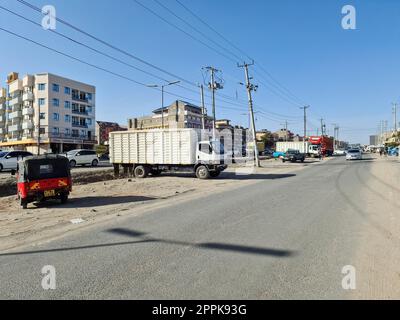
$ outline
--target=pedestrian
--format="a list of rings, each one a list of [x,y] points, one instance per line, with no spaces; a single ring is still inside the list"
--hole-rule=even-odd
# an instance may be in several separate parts
[[[382,157],[383,153],[383,150],[381,148],[379,152],[381,157]]]

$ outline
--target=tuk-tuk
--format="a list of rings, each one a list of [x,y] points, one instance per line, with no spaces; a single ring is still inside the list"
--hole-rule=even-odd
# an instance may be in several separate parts
[[[69,195],[72,190],[72,182],[69,162],[66,157],[57,155],[46,155],[42,156],[34,156],[25,158],[18,162],[17,177],[18,198],[23,209],[27,208],[28,203],[35,202],[42,202],[49,199],[57,199],[61,200],[61,203],[66,203]]]

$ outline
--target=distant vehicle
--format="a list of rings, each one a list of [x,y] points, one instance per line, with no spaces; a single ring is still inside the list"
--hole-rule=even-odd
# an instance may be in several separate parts
[[[388,151],[388,155],[391,156],[399,156],[399,147],[393,147],[395,148],[390,148]]]
[[[62,203],[66,203],[69,195],[72,189],[72,183],[69,162],[66,157],[58,155],[44,155],[42,156],[34,156],[25,158],[18,163],[17,180],[18,198],[23,209],[27,208],[28,203],[36,201],[44,201],[48,199],[59,199]],[[15,170],[13,170],[13,174],[16,174]]]
[[[32,153],[24,151],[10,151],[6,152],[0,152],[0,172],[4,170],[16,170],[18,165],[18,160],[33,155]]]
[[[307,155],[311,153],[310,148],[311,146],[309,142],[297,141],[290,141],[286,142],[277,142],[276,145],[276,151],[281,152],[285,152],[291,149],[292,150],[299,150],[301,154],[302,153]]]
[[[309,142],[314,146],[318,146],[320,150],[321,155],[325,157],[326,156],[332,156],[334,151],[334,142],[333,138],[326,136],[312,136],[309,138]]]
[[[283,158],[285,156],[285,152],[281,152],[275,151],[272,156],[274,157],[272,158]]]
[[[260,155],[266,157],[273,157],[273,155],[274,151],[268,148],[266,148],[262,151],[261,151]]]
[[[98,159],[96,152],[94,150],[78,149],[77,150],[73,150],[68,152],[66,155],[72,168],[78,165],[83,165],[81,166],[90,165],[94,167],[98,166],[99,161],[99,157]]]
[[[346,160],[362,160],[362,152],[358,149],[350,149],[349,151],[348,149],[346,156]]]
[[[342,156],[346,155],[346,151],[341,149],[337,149],[334,151],[334,155],[338,156]]]
[[[288,150],[285,154],[282,159],[283,162],[290,161],[290,162],[294,162],[298,161],[303,162],[305,161],[305,154],[300,152],[299,150]]]
[[[185,171],[195,173],[196,177],[200,179],[217,178],[227,167],[227,162],[232,155],[225,154],[224,146],[220,140],[208,137],[204,141],[200,130],[185,128],[187,129],[137,130],[133,131],[113,132],[109,133],[110,161],[114,168],[115,175],[119,176],[120,167],[129,172],[138,178],[145,178],[150,174],[154,176],[160,175],[164,171]]]

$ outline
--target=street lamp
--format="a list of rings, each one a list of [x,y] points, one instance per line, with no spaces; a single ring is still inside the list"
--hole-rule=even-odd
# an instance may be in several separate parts
[[[180,83],[180,81],[175,81],[171,82],[166,83],[168,84],[159,85],[155,84],[151,85],[147,85],[147,87],[154,88],[160,88],[161,86],[162,96],[161,104],[162,120],[162,129],[164,129],[164,89],[165,87]]]

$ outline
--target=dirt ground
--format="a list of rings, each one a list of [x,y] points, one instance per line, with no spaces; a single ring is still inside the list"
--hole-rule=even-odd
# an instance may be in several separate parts
[[[354,296],[358,299],[391,299],[400,297],[400,267],[399,263],[400,259],[400,221],[399,217],[400,211],[400,161],[393,157],[385,157],[381,158],[378,156],[371,167],[369,174],[364,176],[360,169],[357,175],[357,177],[364,186],[362,197],[366,200],[361,203],[354,203],[353,206],[366,217],[361,237],[360,246],[357,252],[357,256],[355,261],[357,290],[355,290]]]
[[[263,167],[252,174],[248,171],[254,168],[232,167],[216,179],[206,180],[199,180],[188,174],[164,174],[159,177],[150,177],[146,179],[130,179],[108,180],[108,173],[99,171],[88,173],[85,181],[85,173],[80,173],[73,178],[78,180],[80,185],[75,184],[69,202],[63,206],[56,201],[39,204],[30,204],[27,210],[22,210],[18,204],[16,196],[0,197],[0,250],[3,251],[28,244],[39,243],[61,236],[70,231],[85,227],[104,220],[117,218],[125,215],[140,214],[155,207],[168,205],[168,202],[185,201],[210,193],[226,191],[228,189],[254,183],[263,179],[274,179],[285,176],[314,164],[313,162],[302,164],[283,164],[279,161],[270,160],[261,162]],[[86,183],[102,177],[107,180],[93,183]],[[72,219],[82,219],[80,223],[71,223]]]

